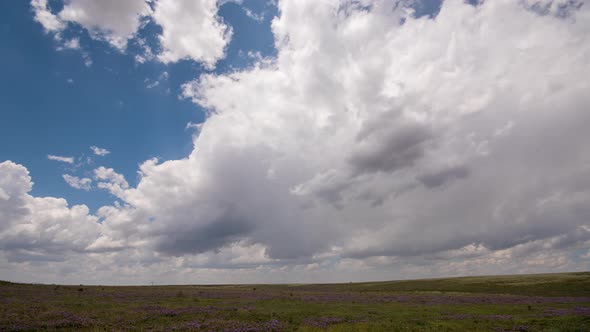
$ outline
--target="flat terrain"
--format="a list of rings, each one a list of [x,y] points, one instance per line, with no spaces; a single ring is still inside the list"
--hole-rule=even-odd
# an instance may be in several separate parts
[[[558,274],[455,278],[342,284],[179,286],[147,286],[125,287],[36,285],[0,282],[0,331],[58,330],[119,331],[413,331],[590,331],[590,273],[566,273]]]

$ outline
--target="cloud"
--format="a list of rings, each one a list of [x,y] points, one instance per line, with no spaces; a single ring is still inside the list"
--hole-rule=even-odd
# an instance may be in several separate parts
[[[160,0],[155,3],[153,17],[154,21],[162,27],[162,33],[159,38],[163,50],[157,57],[164,63],[174,62],[184,59],[191,59],[202,63],[209,68],[213,68],[217,60],[223,57],[225,47],[231,38],[232,33],[231,28],[223,23],[217,15],[218,5],[216,0],[193,1],[189,0]]]
[[[473,6],[461,0],[444,1],[436,18],[414,17],[411,7],[380,0],[360,2],[281,0],[278,17],[271,23],[278,53],[276,59],[259,61],[250,68],[224,73],[208,73],[183,85],[183,96],[208,110],[208,117],[194,137],[194,150],[184,159],[163,161],[149,160],[141,164],[136,187],[113,169],[102,167],[95,170],[96,185],[118,198],[118,203],[100,208],[95,214],[101,225],[77,250],[111,250],[112,255],[94,259],[119,271],[174,270],[167,280],[190,279],[196,269],[212,268],[202,278],[220,277],[215,268],[242,267],[245,273],[223,280],[297,280],[374,279],[457,274],[558,271],[589,268],[581,256],[590,247],[588,225],[590,218],[590,169],[588,91],[590,40],[590,8],[572,6],[565,14],[559,10],[539,11],[526,3],[507,0],[485,1]],[[31,183],[22,169],[5,183],[20,183],[17,190],[2,186],[1,196],[26,200]],[[205,63],[213,64],[218,55],[171,49],[169,58],[198,57]],[[11,203],[1,212],[19,215],[36,208]],[[168,2],[157,3],[155,12],[176,14]],[[244,260],[252,252],[257,258],[251,261]]]
[[[587,220],[582,204],[590,188],[574,189],[572,179],[583,178],[588,166],[580,155],[586,132],[575,124],[587,116],[582,107],[587,101],[581,81],[590,68],[581,60],[588,51],[587,43],[570,42],[584,37],[589,26],[587,9],[577,8],[569,19],[556,15],[541,15],[520,4],[508,1],[485,2],[476,6],[459,1],[445,1],[436,19],[416,18],[401,7],[393,10],[387,1],[371,1],[369,7],[343,2],[321,3],[281,1],[280,16],[272,22],[279,53],[275,62],[228,74],[206,75],[184,86],[184,95],[212,112],[195,142],[196,150],[185,160],[177,161],[169,173],[186,174],[183,169],[192,170],[177,192],[208,192],[206,183],[224,183],[228,179],[253,179],[264,191],[252,190],[236,201],[248,206],[235,210],[249,227],[241,230],[241,237],[265,245],[271,258],[318,254],[338,245],[354,257],[387,256],[409,256],[456,249],[474,243],[493,250],[503,250],[519,244],[577,231]],[[239,180],[232,186],[214,188],[229,194],[175,196],[176,214],[180,214],[180,201],[204,201],[203,206],[231,204]],[[537,202],[553,194],[551,188],[559,188],[563,194],[550,209],[540,209]],[[136,193],[147,189],[142,185],[170,178],[156,171],[142,177]],[[293,233],[306,241],[296,244],[274,240]],[[549,150],[560,155],[559,162],[546,159]],[[163,218],[170,232],[178,219]],[[568,137],[548,136],[547,132],[569,132]],[[184,233],[190,220],[182,221]],[[559,178],[558,183],[550,183],[549,178]],[[280,205],[282,213],[272,213]]]
[[[147,78],[144,81],[145,84],[146,82],[146,88],[151,89],[156,87],[160,85],[160,83],[161,83],[168,80],[169,76],[168,72],[164,71],[163,73],[159,75],[159,77],[155,80],[151,80]]]
[[[47,0],[32,0],[31,3],[35,16],[35,20],[43,26],[46,32],[51,32],[56,33],[57,40],[61,39],[60,33],[66,29],[67,25],[70,23],[79,25],[87,30],[93,38],[106,41],[118,49],[123,50],[126,48],[128,40],[133,37],[140,25],[140,21],[143,16],[149,15],[150,11],[150,7],[145,0],[116,1],[112,0],[100,1],[99,2],[88,0],[72,0],[65,2],[62,9],[56,14],[52,13]],[[63,43],[66,47],[71,48],[71,41]]]
[[[455,179],[459,179],[467,177],[469,174],[469,169],[464,166],[458,166],[450,166],[443,169],[428,173],[423,174],[418,177],[418,180],[427,187],[432,188],[440,187],[449,181]]]
[[[129,188],[129,186],[123,175],[117,173],[111,168],[106,168],[102,166],[94,170],[95,179],[100,182],[97,183],[98,188],[105,189],[117,197],[121,197],[124,193],[125,190]]]
[[[106,149],[95,146],[91,146],[90,148],[95,155],[100,156],[105,156],[108,154],[110,154],[110,151]]]
[[[46,157],[50,160],[62,162],[66,163],[73,164],[74,160],[74,158],[72,157],[66,157],[54,155],[49,155]]]
[[[407,124],[402,122],[395,124],[391,123],[387,126],[379,128],[363,129],[356,142],[356,147],[349,160],[356,172],[361,173],[371,173],[381,171],[386,172],[390,172],[412,166],[416,161],[424,156],[425,152],[425,144],[432,138],[428,128],[423,125],[417,124]],[[394,128],[397,125],[399,129]]]
[[[90,0],[71,0],[65,4],[63,9],[59,12],[59,17],[66,22],[74,22],[86,28],[94,38],[106,40],[115,47],[122,50],[126,48],[128,39],[132,38],[140,26],[141,17],[149,14],[150,9],[145,0],[136,0],[122,1],[110,0],[97,2]]]
[[[96,1],[90,0],[75,0],[65,1],[61,10],[54,14],[46,0],[30,0],[35,20],[41,24],[47,33],[52,33],[61,44],[57,49],[80,49],[78,37],[63,42],[62,33],[71,25],[78,25],[85,29],[93,39],[106,41],[121,52],[125,52],[129,41],[135,38],[139,30],[150,20],[162,28],[162,32],[159,36],[161,51],[156,58],[165,63],[176,62],[185,59],[192,60],[202,63],[208,68],[213,68],[218,59],[223,58],[225,48],[231,38],[231,28],[222,22],[217,15],[218,9],[221,4],[214,0],[191,1],[159,0],[152,1],[140,0],[119,1],[115,0]],[[144,52],[135,56],[137,62],[142,63],[155,57],[151,48],[146,45],[144,40],[137,39]],[[85,54],[86,63],[90,61]]]
[[[56,48],[61,51],[66,50],[81,50],[81,48],[79,38],[73,38],[62,42],[64,43]]]
[[[91,185],[92,181],[90,178],[81,178],[74,176],[66,174],[62,175],[67,184],[76,189],[85,190],[83,191],[88,191],[91,189]]]
[[[249,9],[250,8],[242,7],[246,15],[247,16],[257,22],[261,22],[264,21],[264,12],[262,13],[256,13]]]
[[[41,24],[46,32],[59,32],[65,28],[65,24],[55,15],[49,10],[48,0],[31,0],[31,5],[35,15],[34,16],[35,21]]]
[[[185,127],[185,130],[193,129],[198,132],[201,128],[202,127],[202,123],[198,123],[188,122]]]
[[[9,258],[28,261],[31,256],[39,260],[52,260],[57,256],[63,261],[68,253],[81,252],[96,239],[100,226],[96,217],[89,215],[89,209],[84,205],[77,205],[70,207],[64,199],[49,197],[35,197],[28,194],[32,187],[32,181],[26,168],[10,161],[0,162],[0,189],[4,194],[0,201],[0,250],[9,253]]]

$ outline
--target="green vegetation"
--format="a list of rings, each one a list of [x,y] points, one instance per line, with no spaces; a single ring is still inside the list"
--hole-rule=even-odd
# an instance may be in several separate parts
[[[64,330],[111,331],[166,331],[170,330],[191,331],[590,331],[590,273],[568,273],[562,274],[454,278],[362,283],[299,285],[141,286],[131,287],[36,285],[0,282],[0,331]]]
[[[504,294],[539,296],[590,296],[590,272],[542,274],[530,275],[492,276],[447,278],[414,280],[356,283],[348,285],[342,284],[336,285],[332,284],[320,285],[328,289],[349,287],[348,289],[357,291],[394,292],[450,292],[473,293]]]

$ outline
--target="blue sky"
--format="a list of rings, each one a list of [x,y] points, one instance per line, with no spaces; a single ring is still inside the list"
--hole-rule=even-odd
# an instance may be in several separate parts
[[[0,279],[80,284],[325,282],[484,274],[505,274],[586,270],[590,268],[590,199],[589,100],[590,8],[583,0],[401,0],[230,0],[31,0],[0,2],[0,92]],[[106,149],[109,153],[95,154],[91,147]]]
[[[107,42],[94,40],[80,27],[74,26],[67,32],[80,36],[80,43],[92,59],[92,64],[87,67],[79,50],[56,50],[57,42],[44,32],[40,24],[34,21],[30,4],[25,1],[0,3],[2,45],[0,49],[3,59],[0,64],[4,79],[0,83],[3,96],[0,100],[1,117],[0,126],[0,159],[26,164],[33,177],[35,185],[32,193],[37,196],[65,197],[71,204],[86,204],[94,210],[113,201],[113,197],[106,192],[98,190],[83,192],[67,186],[61,175],[65,173],[87,178],[96,166],[113,167],[126,176],[131,185],[136,183],[138,165],[148,159],[155,157],[163,160],[185,158],[192,149],[192,129],[185,129],[188,122],[202,123],[206,115],[203,110],[189,101],[179,98],[181,85],[207,71],[198,63],[188,60],[168,64],[152,61],[140,64],[133,59],[139,49],[132,44],[126,53],[116,52]],[[226,57],[218,62],[213,72],[222,73],[249,66],[254,60],[247,56],[247,52],[258,52],[263,56],[272,56],[276,53],[270,23],[277,9],[264,0],[248,0],[241,5],[230,2],[220,7],[219,14],[234,30],[233,37],[227,48]],[[46,159],[48,154],[80,158],[93,157],[93,164],[76,167]],[[143,29],[137,37],[150,39],[159,28],[152,23]],[[111,153],[103,157],[94,156],[89,146],[97,146],[108,149]],[[255,13],[263,13],[263,21],[257,21],[247,16],[244,7]],[[155,81],[160,82],[156,87],[148,88]],[[168,73],[167,79],[162,79],[163,73]],[[61,4],[54,2],[55,9]]]

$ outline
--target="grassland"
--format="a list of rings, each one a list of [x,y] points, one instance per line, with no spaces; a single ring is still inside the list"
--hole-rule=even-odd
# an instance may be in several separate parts
[[[360,283],[287,285],[147,286],[126,287],[37,285],[0,282],[0,331],[64,330],[111,331],[542,331],[590,331],[590,273],[567,273],[559,274],[454,278]]]

